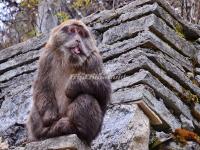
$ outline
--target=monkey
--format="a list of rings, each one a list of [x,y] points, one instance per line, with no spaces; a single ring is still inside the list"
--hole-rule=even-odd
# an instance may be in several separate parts
[[[54,28],[51,32],[48,40],[39,58],[37,74],[36,78],[33,84],[33,102],[27,123],[26,124],[28,132],[29,141],[35,141],[64,135],[75,134],[84,142],[89,145],[96,138],[100,131],[107,106],[111,98],[111,83],[103,67],[103,62],[96,44],[96,42],[92,34],[86,25],[82,21],[74,19],[66,21]]]

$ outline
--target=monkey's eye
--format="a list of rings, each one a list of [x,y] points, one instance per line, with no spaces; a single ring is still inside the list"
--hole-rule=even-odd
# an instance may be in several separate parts
[[[75,33],[76,31],[76,29],[74,28],[69,28],[68,31],[70,33]]]
[[[84,30],[79,30],[78,33],[80,36],[85,38],[88,37],[88,33]]]
[[[84,36],[84,34],[82,30],[79,30],[78,33],[80,36]]]

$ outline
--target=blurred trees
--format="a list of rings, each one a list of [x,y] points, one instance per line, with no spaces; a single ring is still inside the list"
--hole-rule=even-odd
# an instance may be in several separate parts
[[[7,47],[25,40],[36,35],[35,27],[36,23],[37,8],[39,1],[40,0],[22,0],[24,1],[16,0],[3,0],[0,4],[0,38],[1,42],[0,43],[0,49],[3,48]]]
[[[66,20],[72,18],[81,18],[95,12],[100,11],[106,9],[112,9],[117,8],[135,0],[0,0],[0,49],[4,48],[23,41],[35,36],[41,33],[45,33],[50,31],[53,27]],[[185,19],[192,23],[200,24],[200,0],[168,0],[169,3],[174,7],[175,11],[181,15]]]
[[[57,25],[67,19],[74,18],[81,18],[89,15],[92,13],[106,9],[111,9],[114,7],[116,8],[126,4],[127,3],[134,0],[131,0],[105,0],[42,0],[38,7],[37,27],[38,32],[44,33],[49,32],[51,28]]]

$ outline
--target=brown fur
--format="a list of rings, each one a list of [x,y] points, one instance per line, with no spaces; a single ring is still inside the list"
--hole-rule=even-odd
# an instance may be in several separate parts
[[[93,139],[97,136],[100,131],[104,114],[105,114],[107,104],[110,99],[111,88],[110,83],[102,68],[102,60],[96,47],[95,42],[91,34],[85,25],[81,21],[75,20],[70,20],[60,25],[53,30],[47,43],[45,49],[41,55],[39,61],[38,75],[33,86],[33,105],[27,125],[30,140],[38,140],[58,136],[70,134],[77,134],[78,137],[90,144]],[[77,39],[79,40],[81,49],[84,53],[84,55],[74,56],[68,51],[68,47],[71,43],[73,45]],[[86,38],[81,37],[75,33],[72,39],[64,30],[65,26],[69,27],[73,27],[79,31],[85,31],[90,35]],[[91,75],[93,74],[98,75],[102,78],[97,79],[89,78],[82,79],[77,77],[80,74]],[[81,26],[80,29],[76,26]]]

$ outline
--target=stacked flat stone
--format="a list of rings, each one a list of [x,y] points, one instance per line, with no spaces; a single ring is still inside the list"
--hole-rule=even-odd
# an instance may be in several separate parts
[[[93,149],[148,149],[149,135],[150,134],[149,119],[152,126],[155,131],[165,131],[172,132],[177,128],[185,128],[191,130],[200,131],[200,105],[198,101],[200,97],[200,52],[200,31],[196,28],[180,19],[164,0],[136,0],[131,3],[115,10],[107,10],[94,14],[82,19],[91,29],[96,37],[99,48],[104,61],[104,66],[112,81],[112,86],[113,92],[112,99],[105,117],[101,133],[94,142],[92,146]],[[6,137],[14,144],[19,143],[26,135],[23,125],[30,110],[32,97],[31,92],[31,86],[37,70],[36,63],[46,41],[49,35],[42,35],[28,41],[0,51],[0,136]],[[153,119],[149,117],[146,112],[134,103],[141,99],[162,122],[161,124],[155,125]]]

